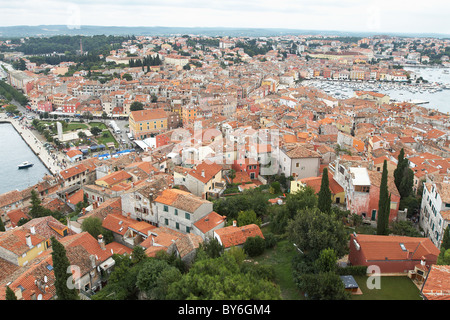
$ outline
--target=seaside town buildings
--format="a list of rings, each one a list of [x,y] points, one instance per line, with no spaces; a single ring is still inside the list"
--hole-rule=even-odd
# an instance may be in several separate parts
[[[114,69],[95,70],[101,77],[94,79],[85,71],[68,72],[71,64],[37,66],[21,55],[16,57],[25,59],[28,70],[9,72],[8,82],[29,96],[29,110],[37,114],[45,112],[64,118],[76,118],[88,114],[101,120],[121,119],[127,121],[134,149],[116,158],[90,158],[74,147],[66,152],[69,167],[25,190],[13,190],[0,196],[0,212],[6,231],[0,234],[0,263],[12,274],[29,263],[22,277],[8,278],[5,271],[0,277],[2,288],[8,283],[24,299],[33,299],[29,292],[33,290],[44,299],[51,299],[55,294],[43,284],[30,284],[26,292],[19,289],[24,286],[23,276],[37,273],[36,269],[51,271],[47,248],[50,234],[58,234],[69,253],[69,259],[80,259],[86,267],[82,274],[85,292],[98,290],[104,272],[108,272],[112,253],[129,253],[134,246],[141,246],[150,257],[160,250],[174,252],[188,262],[201,242],[216,238],[227,247],[243,244],[247,237],[262,234],[258,226],[237,227],[213,210],[213,199],[223,196],[229,182],[237,183],[240,191],[266,183],[275,174],[293,178],[287,191],[294,192],[307,185],[319,191],[323,169],[328,168],[334,204],[361,216],[367,224],[376,224],[381,175],[384,159],[389,164],[390,222],[405,219],[417,220],[426,241],[420,238],[420,243],[408,239],[408,249],[420,244],[428,263],[436,261],[436,252],[428,242],[439,248],[450,219],[449,177],[450,173],[449,115],[409,102],[395,101],[386,94],[364,89],[364,83],[380,82],[416,86],[424,84],[416,75],[403,69],[402,64],[423,64],[429,61],[419,47],[437,50],[444,40],[402,39],[381,36],[361,39],[358,43],[348,44],[332,38],[282,37],[262,39],[254,42],[255,48],[265,49],[265,53],[253,54],[239,45],[250,40],[243,38],[223,38],[215,45],[189,45],[183,37],[138,37],[134,43],[122,43],[122,49],[112,51],[105,61],[115,63]],[[66,225],[50,221],[49,229],[41,232],[29,222],[18,227],[20,217],[27,217],[31,189],[37,190],[42,200],[58,199],[71,208],[85,200],[90,205]],[[400,210],[400,195],[393,181],[393,174],[401,148],[404,152],[414,173],[414,191],[423,200],[417,213]],[[348,81],[362,84],[353,97],[339,98],[317,88],[301,85],[307,79],[326,81]],[[89,217],[100,217],[104,228],[113,232],[115,241],[105,246],[102,239],[94,239],[80,229],[82,221]],[[380,239],[359,237],[361,250],[354,259],[358,261],[372,254],[370,247]],[[131,61],[147,56],[158,57],[162,63],[148,68],[130,66]],[[405,255],[403,251],[385,261],[387,270]],[[409,269],[420,263],[421,256],[407,257]],[[132,102],[141,102],[142,110],[131,111]],[[382,245],[398,249],[399,243],[388,241]],[[16,246],[7,240],[11,237],[19,239]],[[47,68],[54,71],[47,74],[38,72]],[[46,275],[50,285],[53,280],[49,271]],[[232,168],[236,175],[232,180],[229,175]],[[133,59],[126,55],[133,52]]]

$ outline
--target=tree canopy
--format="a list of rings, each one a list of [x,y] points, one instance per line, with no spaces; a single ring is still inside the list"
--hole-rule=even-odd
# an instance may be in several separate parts
[[[343,223],[333,215],[323,213],[317,207],[300,210],[291,222],[287,225],[287,231],[288,239],[293,243],[307,256],[312,260],[317,259],[321,251],[325,249],[333,249],[338,257],[342,257],[347,251],[347,244],[348,238]]]

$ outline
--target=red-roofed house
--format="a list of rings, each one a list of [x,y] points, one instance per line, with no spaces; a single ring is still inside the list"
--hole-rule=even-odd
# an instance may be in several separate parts
[[[435,263],[440,252],[438,248],[427,238],[399,236],[384,236],[376,235],[352,234],[350,241],[350,248],[348,260],[353,265],[375,266],[379,268],[379,273],[395,273],[406,274],[410,271],[415,269],[418,264],[424,263],[428,268]]]
[[[222,188],[223,179],[222,174],[222,166],[213,162],[204,161],[189,172],[186,176],[185,187],[192,193],[200,197],[208,198],[208,193],[213,193],[217,191],[217,187]]]
[[[218,229],[225,227],[226,217],[222,216],[217,213],[213,211],[205,216],[194,223],[192,233],[199,235],[205,240],[207,238],[213,238],[213,232]]]
[[[251,180],[257,179],[259,174],[259,163],[255,159],[249,158],[243,158],[241,159],[235,160],[232,166],[233,169],[237,172],[247,172]]]
[[[67,157],[70,162],[73,162],[81,160],[83,157],[83,153],[80,151],[76,149],[71,149],[73,150],[69,150],[66,154]]]
[[[214,238],[218,240],[218,241],[226,250],[234,246],[242,246],[249,237],[254,237],[258,236],[264,239],[264,237],[260,229],[257,225],[254,224],[246,225],[238,228],[234,222],[233,225],[219,229],[214,231]]]

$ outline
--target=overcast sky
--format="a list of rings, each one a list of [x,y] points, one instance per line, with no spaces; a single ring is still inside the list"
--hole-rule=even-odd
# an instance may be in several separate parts
[[[443,33],[450,34],[450,24],[448,20],[450,12],[450,2],[443,0],[409,0],[269,0],[132,0],[75,0],[71,1],[57,0],[0,0],[0,26],[23,25],[67,25],[71,27],[82,25],[121,26],[157,26],[180,27],[239,27],[262,28],[280,28],[322,30],[355,31],[384,32]]]

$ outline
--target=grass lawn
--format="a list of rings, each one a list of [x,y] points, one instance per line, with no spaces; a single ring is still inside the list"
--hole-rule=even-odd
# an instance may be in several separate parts
[[[90,127],[97,127],[103,130],[107,129],[107,128],[106,124],[105,124],[101,122],[91,122],[89,123]]]
[[[69,123],[66,128],[63,129],[64,132],[72,131],[82,129],[88,129],[88,126],[86,124],[80,123]]]
[[[106,143],[113,142],[114,142],[115,146],[118,147],[118,143],[114,137],[109,130],[104,130],[96,139],[99,144],[103,144],[106,145]],[[109,135],[107,137],[103,137],[103,134],[106,133]]]
[[[423,300],[420,295],[420,291],[407,276],[388,276],[380,277],[380,289],[369,289],[367,286],[367,276],[354,276],[355,279],[363,293],[362,295],[352,295],[352,300]],[[374,281],[369,281],[369,285],[377,283]]]
[[[294,255],[298,254],[297,252],[290,242],[286,240],[280,240],[274,248],[270,249],[266,249],[262,255],[252,259],[260,264],[273,266],[276,277],[276,282],[279,286],[281,291],[282,300],[302,300],[303,297],[298,290],[296,285],[293,280],[292,273],[291,261]]]

